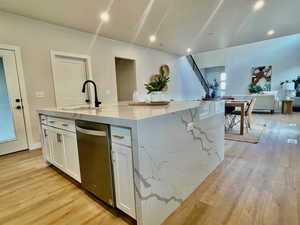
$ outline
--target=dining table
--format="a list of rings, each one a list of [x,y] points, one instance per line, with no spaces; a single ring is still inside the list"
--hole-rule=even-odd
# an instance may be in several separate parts
[[[245,100],[226,100],[225,103],[225,107],[229,107],[240,108],[241,115],[240,116],[240,135],[244,135],[244,131],[245,117],[246,108],[249,103],[249,101]]]

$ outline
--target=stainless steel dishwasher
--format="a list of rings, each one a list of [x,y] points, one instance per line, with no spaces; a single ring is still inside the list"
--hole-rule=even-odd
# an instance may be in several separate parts
[[[76,131],[79,155],[80,168],[81,176],[82,187],[93,194],[101,200],[114,207],[115,203],[112,171],[111,154],[110,131],[109,125],[92,122],[82,121],[78,120],[76,123]]]

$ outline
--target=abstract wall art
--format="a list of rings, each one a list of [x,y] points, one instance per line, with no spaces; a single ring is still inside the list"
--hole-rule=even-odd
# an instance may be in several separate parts
[[[253,86],[257,86],[261,87],[263,91],[271,91],[272,72],[272,66],[259,66],[257,67],[253,67],[252,70],[251,85]]]

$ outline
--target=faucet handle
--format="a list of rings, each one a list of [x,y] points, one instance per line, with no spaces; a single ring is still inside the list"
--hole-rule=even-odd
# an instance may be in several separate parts
[[[95,107],[99,107],[102,103],[101,101],[95,101]]]

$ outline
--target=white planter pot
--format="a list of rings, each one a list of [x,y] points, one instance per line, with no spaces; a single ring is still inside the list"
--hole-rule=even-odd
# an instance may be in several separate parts
[[[160,91],[155,91],[157,92],[151,92],[150,95],[150,101],[153,102],[157,102],[166,101],[166,97],[165,93]]]

